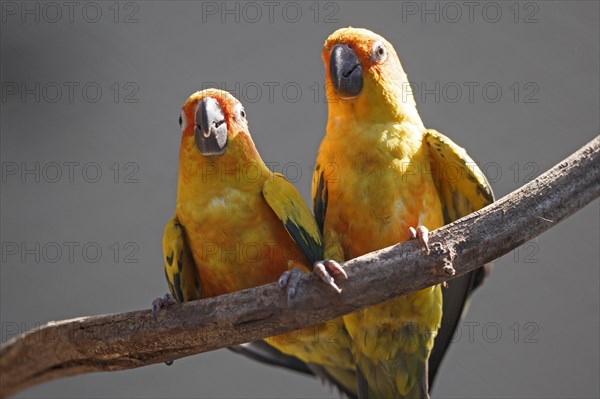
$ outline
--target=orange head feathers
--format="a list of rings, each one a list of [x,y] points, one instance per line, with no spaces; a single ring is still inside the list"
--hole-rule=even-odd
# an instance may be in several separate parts
[[[237,157],[240,153],[254,158],[257,153],[249,132],[245,111],[241,103],[228,92],[216,89],[207,89],[192,94],[184,104],[181,111],[180,122],[183,134],[181,148],[182,154],[185,150],[188,155],[193,155],[191,147],[195,147],[196,156],[205,157],[217,157],[227,155]]]
[[[327,93],[330,111],[330,116],[349,112],[359,117],[381,119],[383,113],[401,120],[412,117],[416,113],[414,100],[410,88],[408,80],[393,46],[384,38],[368,30],[349,27],[337,30],[327,38],[322,50],[322,55],[325,66]],[[372,104],[379,104],[379,112],[373,112]]]

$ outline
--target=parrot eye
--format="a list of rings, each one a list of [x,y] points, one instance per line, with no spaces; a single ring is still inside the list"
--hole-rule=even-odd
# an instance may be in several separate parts
[[[387,56],[387,53],[385,48],[381,42],[377,42],[373,47],[371,57],[374,62],[377,62],[379,63],[384,62]]]
[[[183,112],[184,111],[182,111],[179,117],[179,125],[182,130],[185,130],[186,128],[186,121],[185,116]]]
[[[236,107],[236,118],[240,120],[245,121],[246,119],[246,113],[242,105],[238,103]]]

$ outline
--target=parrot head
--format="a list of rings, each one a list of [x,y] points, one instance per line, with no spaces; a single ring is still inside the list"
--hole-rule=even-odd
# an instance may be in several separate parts
[[[408,80],[393,46],[382,37],[368,30],[349,27],[337,30],[327,38],[322,50],[322,55],[325,66],[327,94],[330,111],[337,115],[341,113],[350,112],[357,116],[364,112],[366,116],[381,117],[380,113],[387,112],[402,118],[410,117],[417,110],[408,84]],[[377,110],[373,113],[373,105],[377,105]]]
[[[194,93],[190,96],[183,106],[179,120],[183,135],[182,140],[182,151],[191,147],[201,156],[206,157],[223,156],[229,151],[233,152],[240,149],[240,140],[245,146],[255,150],[248,128],[245,111],[241,103],[228,92],[215,89],[208,89]]]

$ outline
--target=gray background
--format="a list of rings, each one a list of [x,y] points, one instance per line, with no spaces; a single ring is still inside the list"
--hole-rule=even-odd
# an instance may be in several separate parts
[[[477,3],[471,21],[464,1],[445,8],[443,3],[342,2],[317,4],[316,23],[313,2],[297,3],[276,6],[271,21],[267,6],[258,1],[263,15],[257,16],[255,7],[237,3],[239,23],[233,15],[208,15],[200,2],[141,1],[120,5],[116,21],[113,2],[78,3],[71,20],[65,5],[60,14],[38,2],[4,4],[1,34],[1,154],[3,170],[1,201],[2,264],[0,269],[2,341],[46,321],[148,308],[152,300],[167,291],[161,264],[161,230],[174,210],[180,133],[177,123],[180,107],[190,93],[213,81],[236,93],[247,109],[252,133],[263,158],[288,175],[308,201],[312,164],[326,124],[326,106],[322,89],[315,95],[315,84],[323,85],[322,43],[334,29],[349,25],[373,29],[393,43],[410,78],[418,86],[438,93],[416,98],[426,126],[439,129],[468,150],[488,174],[498,198],[521,186],[593,138],[599,132],[599,2],[592,1],[520,3],[516,22],[513,2]],[[599,204],[597,200],[555,228],[498,261],[492,278],[475,296],[459,337],[450,351],[433,392],[433,397],[599,397]],[[296,374],[263,366],[222,350],[176,361],[173,367],[159,365],[123,372],[90,374],[51,382],[21,393],[22,397],[336,397],[319,383]],[[32,168],[39,162],[39,184],[35,175],[10,175],[12,166]],[[7,248],[33,248],[40,244],[39,261],[32,255],[13,255]],[[426,8],[440,11],[439,23],[433,15],[418,15]],[[71,183],[65,162],[77,162]],[[71,260],[66,242],[78,242]],[[66,82],[78,84],[70,100]],[[99,260],[93,263],[95,246],[103,250]],[[35,92],[21,97],[23,84]],[[463,88],[462,98],[456,101],[456,86]],[[471,100],[466,85],[476,85]],[[94,86],[103,89],[96,103]],[[94,181],[97,167],[103,172],[98,182]],[[124,183],[129,172],[137,182]],[[273,97],[269,98],[268,85],[275,85]],[[92,22],[98,9],[103,13],[97,22]],[[494,103],[496,86],[503,92]],[[26,7],[35,14],[18,14]],[[114,178],[115,161],[121,173]],[[62,166],[58,178],[54,162]],[[498,8],[503,14],[493,23]],[[63,90],[57,99],[56,84]],[[294,22],[298,8],[303,14]]]

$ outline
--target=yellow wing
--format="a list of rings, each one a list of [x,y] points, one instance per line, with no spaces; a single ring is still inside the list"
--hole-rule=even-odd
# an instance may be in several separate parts
[[[167,224],[164,230],[163,237],[163,250],[165,273],[171,294],[173,295],[178,302],[183,302],[200,299],[200,287],[199,280],[191,254],[190,250],[185,240],[184,231],[183,227],[179,222],[177,218],[173,217]]]
[[[437,131],[429,128],[424,136],[425,142],[429,149],[434,181],[443,207],[445,225],[484,207],[494,201],[493,192],[486,178],[475,162],[468,156],[465,150]]]
[[[465,150],[457,145],[451,140],[435,130],[428,129],[424,136],[425,144],[429,147],[430,160],[435,184],[442,204],[445,225],[486,206],[494,201],[493,191],[483,173],[477,165],[467,154]],[[443,314],[440,329],[436,338],[432,352],[429,359],[429,382],[431,387],[438,368],[447,349],[451,342],[455,330],[467,305],[468,300],[474,289],[482,283],[484,278],[491,270],[490,263],[466,275],[456,278],[449,282],[448,288],[443,290]]]
[[[263,196],[269,205],[281,221],[292,238],[303,252],[309,262],[311,267],[318,260],[322,260],[323,256],[322,241],[319,229],[312,213],[309,209],[299,193],[292,184],[285,179],[282,175],[275,173],[273,177],[265,182],[263,188]]]

